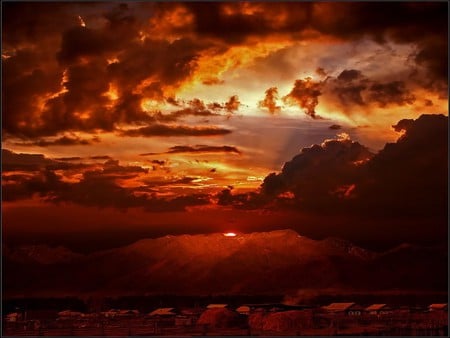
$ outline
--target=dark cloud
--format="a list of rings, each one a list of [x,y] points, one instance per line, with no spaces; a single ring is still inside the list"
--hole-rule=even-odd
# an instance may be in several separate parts
[[[222,104],[215,102],[211,103],[210,102],[207,106],[209,109],[214,110],[219,110],[224,108]]]
[[[17,145],[21,145],[45,147],[52,146],[62,146],[85,145],[91,145],[100,142],[100,140],[97,136],[90,139],[83,139],[79,137],[62,136],[62,137],[55,139],[51,140],[45,139],[39,139],[35,141],[29,142],[16,143]]]
[[[445,95],[447,94],[448,72],[448,41],[441,37],[431,37],[433,38],[426,39],[420,44],[421,48],[415,57],[415,61],[420,65],[424,66],[429,70],[427,75],[429,79],[428,84]]]
[[[394,82],[382,83],[375,83],[371,85],[370,89],[369,99],[374,102],[377,102],[380,107],[385,107],[389,104],[395,104],[399,105],[412,104],[415,102],[415,96],[409,92],[406,88],[405,83],[400,81],[392,81]]]
[[[340,125],[334,124],[330,126],[329,125],[329,129],[334,130],[338,130],[342,128]]]
[[[306,27],[310,5],[311,4],[305,3],[300,6],[294,6],[284,3],[268,3],[264,4],[240,3],[217,3],[211,4],[206,12],[204,4],[194,2],[190,2],[185,5],[194,15],[194,25],[196,33],[201,36],[217,38],[231,44],[236,44],[243,43],[249,36],[264,36],[271,33],[284,32],[297,32]],[[286,20],[274,20],[279,17],[284,17]]]
[[[64,32],[62,36],[61,48],[57,55],[57,60],[64,64],[71,64],[79,60],[83,57],[101,56],[105,53],[115,50],[117,46],[111,36],[102,31],[101,31],[79,26],[71,28]]]
[[[285,164],[280,173],[271,173],[265,178],[258,195],[239,194],[233,195],[229,188],[218,195],[220,205],[230,205],[242,208],[250,208],[254,206],[278,208],[282,207],[313,212],[347,215],[358,215],[362,217],[416,217],[436,219],[435,226],[439,227],[447,222],[448,152],[448,117],[441,115],[422,115],[417,120],[407,119],[399,121],[393,128],[397,131],[403,133],[395,143],[389,143],[378,153],[374,155],[366,147],[343,136],[335,140],[327,140],[322,144],[302,149],[301,153]]]
[[[433,106],[433,101],[428,99],[425,99],[424,102],[425,106],[429,106],[427,107],[432,106]]]
[[[6,149],[2,149],[2,168],[3,172],[14,171],[41,172],[45,170],[78,170],[87,168],[91,165],[82,162],[76,163],[69,163],[72,161],[80,161],[83,159],[79,157],[62,158],[50,159],[41,154],[30,154],[16,153]]]
[[[174,146],[170,148],[167,152],[159,153],[148,153],[140,154],[140,156],[144,156],[164,154],[188,153],[230,153],[241,154],[240,150],[233,146],[215,146],[199,145],[194,146]]]
[[[121,132],[122,135],[136,137],[140,136],[144,137],[161,136],[208,136],[225,135],[231,133],[231,130],[223,128],[217,127],[205,127],[203,126],[193,127],[181,125],[170,125],[157,124],[135,129],[126,130]]]
[[[372,210],[382,210],[387,214],[410,216],[414,215],[439,217],[443,219],[447,218],[448,198],[447,194],[448,180],[448,117],[441,115],[423,115],[415,120],[402,120],[393,127],[396,131],[405,131],[396,143],[388,143],[365,167],[366,180],[362,182],[358,188],[362,203]]]
[[[443,3],[247,3],[209,3],[206,11],[204,3],[139,4],[71,3],[49,4],[48,3],[9,3],[4,6],[4,51],[10,57],[3,60],[3,81],[2,122],[4,137],[39,138],[46,136],[57,136],[66,131],[114,131],[122,123],[140,125],[154,121],[141,107],[141,101],[146,98],[175,103],[168,98],[174,95],[165,92],[168,87],[175,89],[194,74],[199,57],[206,51],[220,54],[237,44],[243,44],[250,40],[259,41],[270,35],[286,35],[298,41],[325,35],[343,41],[370,38],[380,43],[392,40],[397,43],[415,44],[418,51],[412,58],[427,73],[418,80],[424,87],[439,91],[444,98],[447,90],[447,21],[447,6]],[[362,93],[367,90],[372,91],[374,100],[380,92],[386,99],[377,104],[409,104],[413,99],[406,87],[392,81],[367,87],[357,83],[339,90],[342,101],[361,105],[366,99]],[[311,116],[315,114],[320,88],[305,88],[300,81],[288,96]],[[164,20],[181,7],[182,23],[171,22],[163,28]],[[236,97],[222,106],[231,113],[240,107]],[[117,99],[113,101],[107,95],[110,85],[116,88]],[[355,75],[356,70],[346,70],[341,75],[339,81]],[[204,80],[208,84],[220,83],[216,73]],[[85,18],[86,27],[80,27],[79,15]],[[155,30],[145,38],[142,34],[150,28]],[[326,72],[322,69],[318,74],[325,77]],[[386,18],[386,10],[391,14]]]
[[[364,106],[366,103],[363,97],[364,92],[370,83],[369,79],[362,74],[361,71],[354,69],[345,69],[335,78],[329,76],[326,80],[324,88],[325,94],[329,97],[335,97],[335,99],[342,107],[344,112],[348,113],[355,105]]]
[[[349,82],[362,77],[362,75],[360,71],[358,70],[352,69],[350,70],[345,70],[340,73],[337,78],[338,80],[346,82]]]
[[[268,89],[267,89],[265,93],[265,97],[264,100],[260,101],[257,105],[261,108],[267,108],[270,113],[274,114],[280,111],[282,107],[278,106],[277,107],[276,101],[278,98],[278,91],[276,87],[272,87]]]
[[[110,156],[104,155],[99,155],[97,156],[92,156],[88,157],[91,159],[98,160],[110,160],[111,158]]]
[[[131,175],[129,174],[137,175],[141,173],[147,173],[148,169],[140,167],[141,166],[123,166],[119,165],[119,161],[117,160],[110,159],[103,164],[103,169],[102,174],[105,175]]]
[[[192,183],[198,178],[194,177],[186,176],[185,177],[172,179],[144,179],[143,182],[145,183],[145,187],[151,188],[168,186],[179,185],[191,185],[189,184],[195,185],[195,183]]]
[[[294,87],[289,94],[283,97],[283,101],[293,105],[297,105],[301,108],[303,108],[306,114],[313,118],[319,117],[316,114],[315,109],[319,102],[318,98],[321,94],[322,82],[314,82],[312,78],[308,77],[303,80],[299,79],[295,81]]]
[[[301,207],[312,209],[329,208],[339,197],[332,193],[341,187],[353,185],[358,176],[359,166],[360,161],[364,161],[374,156],[367,148],[356,142],[354,142],[347,138],[333,140],[327,140],[321,145],[315,145],[309,148],[303,148],[300,154],[296,156],[284,165],[282,171],[278,174],[271,174],[266,177],[261,187],[263,194],[276,197],[280,194],[287,192],[292,192]]]
[[[16,153],[6,149],[2,149],[2,171],[13,171],[18,170],[29,171],[33,171],[40,170],[44,168],[48,165],[55,164],[55,161],[47,158],[41,154],[32,154]]]
[[[62,161],[78,161],[82,160],[82,157],[78,157],[78,156],[76,157],[67,157],[55,158],[55,160]]]
[[[144,180],[145,185],[135,188],[122,187],[116,183],[116,179],[129,179],[148,172],[148,169],[137,166],[121,166],[117,160],[109,160],[104,163],[101,169],[83,171],[81,180],[75,183],[63,182],[62,175],[56,174],[55,170],[65,170],[74,169],[76,165],[62,161],[55,161],[47,159],[42,155],[18,154],[2,149],[2,156],[7,159],[3,163],[3,170],[25,170],[34,172],[26,175],[13,175],[7,179],[8,183],[2,185],[2,196],[5,201],[13,201],[31,198],[35,196],[49,203],[56,203],[69,202],[84,206],[99,207],[109,207],[121,209],[134,208],[143,208],[147,211],[154,212],[182,211],[191,206],[205,205],[211,203],[209,195],[203,194],[182,195],[172,198],[166,198],[158,197],[150,187],[167,186],[178,184],[192,184],[196,177],[184,177],[173,180],[164,180],[158,181]]]
[[[156,121],[163,122],[174,122],[178,120],[187,116],[206,117],[216,116],[220,116],[220,114],[213,112],[209,110],[205,109],[205,107],[201,108],[197,108],[191,107],[193,108],[186,108],[165,114],[163,114],[160,112],[156,112],[152,114],[152,119],[153,117]]]
[[[406,83],[402,81],[380,82],[371,79],[363,75],[361,71],[354,69],[345,69],[336,78],[328,77],[323,83],[323,88],[324,94],[328,97],[335,97],[335,100],[342,106],[344,113],[351,113],[355,105],[364,106],[371,104],[376,104],[381,107],[384,108],[390,105],[412,105],[415,101],[415,97],[407,87]]]
[[[237,209],[252,210],[262,208],[270,201],[265,195],[256,192],[240,193],[234,194],[230,191],[233,189],[225,189],[216,194],[217,204],[221,206],[229,206],[233,207]]]
[[[30,177],[23,175],[12,184],[2,185],[2,198],[6,201],[12,201],[31,198],[36,195],[44,199],[51,198],[55,191],[66,191],[68,187],[66,184],[60,181],[60,176],[56,175],[53,170],[45,169]]]
[[[318,67],[317,69],[316,67],[315,73],[320,76],[322,77],[326,77],[328,74],[322,67]]]

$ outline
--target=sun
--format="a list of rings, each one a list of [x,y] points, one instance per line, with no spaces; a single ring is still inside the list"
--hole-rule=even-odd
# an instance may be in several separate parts
[[[224,233],[222,234],[226,237],[235,237],[236,235],[236,233],[232,232],[226,232],[228,233]]]

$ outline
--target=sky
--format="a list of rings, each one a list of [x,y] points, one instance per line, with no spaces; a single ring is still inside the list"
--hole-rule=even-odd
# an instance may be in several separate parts
[[[291,228],[313,237],[340,236],[375,246],[383,242],[422,241],[431,244],[447,238],[448,39],[448,6],[446,2],[351,3],[241,2],[237,3],[155,2],[42,3],[10,2],[2,3],[2,227],[7,243],[63,243],[81,250],[119,246],[138,239],[169,234],[232,231],[244,232]]]

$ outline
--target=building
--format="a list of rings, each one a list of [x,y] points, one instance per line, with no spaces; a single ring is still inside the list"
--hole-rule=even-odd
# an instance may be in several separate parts
[[[149,313],[148,316],[153,317],[174,317],[179,313],[174,309],[176,308],[159,308]]]
[[[115,315],[118,317],[135,317],[139,315],[139,311],[137,310],[131,310],[125,309],[127,310],[118,310],[117,314]]]
[[[239,307],[236,309],[236,313],[237,312],[244,315],[249,315],[251,310],[251,308],[250,307],[246,305],[243,305]]]
[[[227,304],[210,304],[205,308],[209,309],[222,308],[222,309],[224,308],[228,308],[229,305]]]
[[[387,306],[387,304],[373,304],[365,308],[365,312],[370,315],[381,315],[392,314],[393,312],[391,307]]]
[[[83,316],[84,314],[80,312],[68,310],[63,310],[65,311],[58,312],[58,317],[61,319],[70,319],[79,318]]]
[[[363,308],[355,303],[349,303],[332,303],[326,306],[322,307],[323,310],[328,313],[337,314],[343,314],[351,316],[358,316],[362,314]]]
[[[262,303],[260,304],[245,304],[241,306],[244,307],[248,307],[250,313],[255,312],[263,311],[264,312],[278,312],[282,311],[303,310],[312,308],[311,306],[301,305],[288,305],[280,303]]]
[[[21,320],[22,320],[22,314],[17,312],[13,312],[6,315],[6,319],[5,317],[6,322],[17,322]]]
[[[428,306],[428,310],[431,312],[443,312],[448,311],[448,304],[446,303],[433,303],[435,304],[431,304]]]

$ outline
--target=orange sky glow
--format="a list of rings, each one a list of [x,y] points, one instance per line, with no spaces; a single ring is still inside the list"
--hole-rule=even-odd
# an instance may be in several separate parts
[[[441,4],[400,3],[392,5],[398,20],[384,18],[383,4],[357,3],[135,3],[59,3],[49,4],[9,3],[4,6],[2,53],[3,208],[6,213],[37,206],[51,210],[55,204],[63,208],[93,208],[99,220],[107,212],[140,210],[142,219],[165,219],[169,215],[188,232],[192,223],[178,214],[194,219],[196,214],[230,211],[268,213],[279,210],[305,208],[310,212],[317,203],[332,211],[330,197],[350,204],[369,193],[369,179],[363,181],[355,168],[364,166],[389,143],[395,143],[412,129],[399,125],[402,120],[420,121],[421,115],[448,117],[447,76],[447,20]],[[325,156],[300,165],[298,174],[291,174],[288,163],[295,164],[297,156],[316,150],[334,154],[333,161]],[[219,221],[222,232],[231,223],[238,230],[241,217],[228,217]],[[345,164],[334,167],[341,146],[350,152]],[[337,171],[329,172],[319,166],[308,168],[309,163],[319,163]],[[12,217],[4,227],[19,227]],[[306,182],[316,182],[313,189]]]

